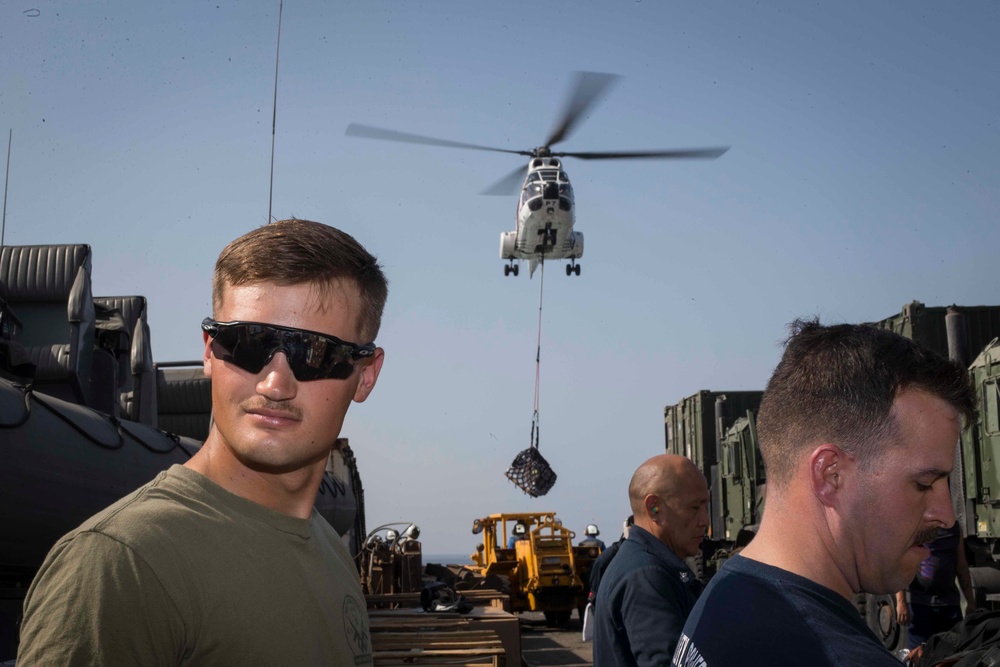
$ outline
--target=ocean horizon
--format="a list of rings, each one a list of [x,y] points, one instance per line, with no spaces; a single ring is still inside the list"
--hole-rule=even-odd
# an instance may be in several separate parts
[[[472,563],[469,554],[424,554],[422,560],[424,564],[431,563],[446,565],[455,564],[464,565],[468,565]]]

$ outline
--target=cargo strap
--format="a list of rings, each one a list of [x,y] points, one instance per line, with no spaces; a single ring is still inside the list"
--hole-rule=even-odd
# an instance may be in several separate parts
[[[541,340],[542,326],[543,295],[544,279],[544,258],[540,264],[540,278],[538,327],[536,355],[536,371],[534,391],[533,412],[530,443],[531,447],[538,449],[539,431],[540,371]]]
[[[518,454],[505,474],[512,482],[530,496],[535,497],[544,495],[553,487],[557,476],[548,463],[538,450],[539,436],[540,360],[544,276],[544,258],[540,263],[540,283],[538,333],[536,357],[536,368],[534,404],[529,447]]]

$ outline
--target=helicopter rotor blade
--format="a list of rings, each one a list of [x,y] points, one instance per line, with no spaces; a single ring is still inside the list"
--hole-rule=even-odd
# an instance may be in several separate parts
[[[712,148],[665,150],[636,151],[594,152],[566,152],[552,153],[558,157],[571,157],[588,160],[624,159],[716,159],[728,151],[730,147],[716,147]]]
[[[481,192],[482,195],[501,196],[508,196],[516,193],[525,176],[526,170],[525,166],[519,166],[513,171],[503,177]]]
[[[621,78],[619,75],[593,72],[577,72],[575,76],[571,94],[562,113],[561,118],[556,128],[544,144],[547,148],[568,138],[582,116],[612,84]]]
[[[441,139],[359,124],[351,122],[346,131],[346,136],[350,136],[417,144],[448,147],[481,150],[531,156],[531,151],[519,151]]]

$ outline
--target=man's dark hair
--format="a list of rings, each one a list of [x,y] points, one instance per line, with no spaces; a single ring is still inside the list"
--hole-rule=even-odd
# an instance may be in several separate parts
[[[831,442],[857,457],[860,466],[870,464],[899,433],[899,426],[892,412],[893,404],[900,392],[913,389],[922,390],[949,403],[971,424],[975,419],[974,391],[966,370],[959,363],[949,360],[909,339],[869,324],[823,326],[815,320],[797,320],[791,324],[785,351],[765,390],[757,420],[758,437],[769,481],[780,485],[789,481],[798,458],[804,450],[822,442]]]
[[[284,286],[311,284],[317,285],[321,299],[326,299],[333,284],[339,280],[351,281],[357,286],[361,297],[361,311],[358,326],[365,343],[374,340],[378,332],[388,291],[387,281],[375,257],[366,251],[351,235],[325,224],[295,218],[276,222],[257,228],[231,242],[221,253],[217,261],[213,278],[213,308],[217,311],[221,305],[225,285],[238,286],[269,282]]]

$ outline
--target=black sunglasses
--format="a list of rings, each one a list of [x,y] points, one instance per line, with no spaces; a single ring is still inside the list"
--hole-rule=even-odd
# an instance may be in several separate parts
[[[352,375],[357,361],[372,357],[376,349],[374,342],[363,345],[358,345],[324,334],[301,329],[254,322],[218,322],[209,317],[203,320],[202,328],[212,339],[212,350],[215,357],[225,362],[229,362],[250,373],[259,373],[270,361],[278,350],[284,352],[294,376],[299,382],[321,379],[346,379]]]

